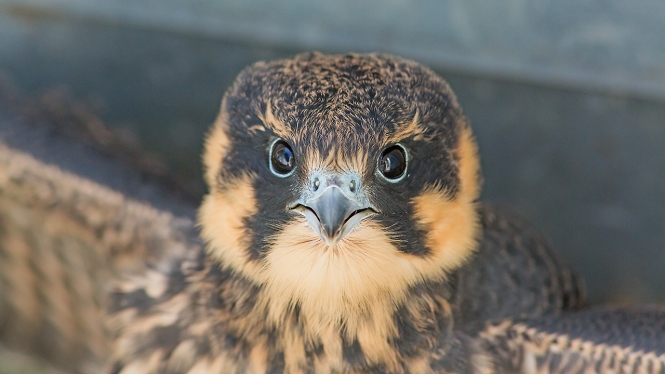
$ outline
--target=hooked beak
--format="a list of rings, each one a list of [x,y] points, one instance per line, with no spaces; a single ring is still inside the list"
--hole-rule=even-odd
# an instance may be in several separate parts
[[[373,214],[377,213],[376,209],[371,205],[362,191],[358,191],[354,193],[346,192],[336,184],[329,184],[319,192],[310,197],[301,197],[298,202],[294,203],[291,208],[299,213],[304,215],[310,225],[313,229],[329,247],[335,246],[337,242],[353,230],[354,227],[363,219]],[[349,194],[353,195],[351,198]]]

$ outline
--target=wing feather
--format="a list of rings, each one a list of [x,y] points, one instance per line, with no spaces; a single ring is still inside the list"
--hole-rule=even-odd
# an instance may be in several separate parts
[[[170,203],[166,197],[160,202],[183,214],[177,218],[168,210],[156,209],[152,203],[160,198],[158,188],[147,188],[148,183],[140,184],[141,178],[111,161],[106,160],[93,150],[63,139],[53,133],[40,131],[23,124],[9,125],[5,122],[0,125],[0,344],[8,348],[33,354],[68,372],[99,372],[109,353],[109,333],[104,319],[111,282],[133,273],[140,273],[147,267],[156,267],[184,250],[190,240],[197,240],[192,219],[194,208],[178,201]],[[80,159],[88,163],[91,175],[81,176],[68,171],[67,160]],[[127,189],[121,192],[98,181],[122,179]],[[107,172],[95,181],[94,173]],[[137,185],[142,186],[131,194],[127,192]],[[33,135],[31,143],[20,141]]]
[[[597,309],[566,313],[561,315],[522,320],[507,320],[490,324],[478,335],[486,348],[491,354],[503,373],[540,373],[545,374],[584,373],[645,374],[665,373],[665,307],[643,307],[638,309],[615,308]]]

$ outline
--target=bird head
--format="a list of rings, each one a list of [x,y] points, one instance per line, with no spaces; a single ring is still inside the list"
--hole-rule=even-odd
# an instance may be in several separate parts
[[[242,71],[223,99],[221,111],[206,140],[204,153],[205,177],[209,190],[199,213],[199,221],[209,254],[227,268],[283,296],[284,304],[318,303],[321,311],[368,306],[379,295],[391,295],[391,304],[403,297],[407,288],[422,281],[443,279],[448,272],[460,266],[475,251],[479,229],[475,203],[480,191],[479,162],[471,130],[448,84],[427,68],[413,62],[385,55],[326,55],[315,53],[267,63],[257,63]]]

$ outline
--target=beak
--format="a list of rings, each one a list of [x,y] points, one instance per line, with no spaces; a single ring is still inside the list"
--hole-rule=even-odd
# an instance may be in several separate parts
[[[369,202],[362,188],[348,188],[343,181],[347,179],[352,179],[350,185],[357,186],[357,179],[340,176],[332,176],[332,178],[316,177],[317,182],[320,187],[317,191],[306,191],[297,202],[293,205],[292,209],[304,215],[312,228],[328,246],[333,246],[351,231],[361,220],[377,212]]]

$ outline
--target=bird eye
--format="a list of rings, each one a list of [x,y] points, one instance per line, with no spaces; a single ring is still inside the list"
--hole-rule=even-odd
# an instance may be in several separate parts
[[[379,170],[381,173],[388,181],[395,182],[399,180],[404,176],[407,164],[406,153],[405,149],[400,145],[393,145],[384,150],[379,161]]]
[[[270,170],[276,175],[280,177],[285,177],[290,175],[294,169],[295,165],[295,159],[294,154],[290,146],[282,139],[278,139],[272,143],[270,150]]]

